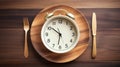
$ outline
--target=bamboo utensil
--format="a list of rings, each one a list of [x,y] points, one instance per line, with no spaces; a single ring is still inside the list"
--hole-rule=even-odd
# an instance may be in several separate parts
[[[27,33],[29,30],[29,22],[27,17],[23,18],[23,24],[25,33],[25,37],[24,50],[24,54],[25,58],[27,58],[29,54],[28,48],[27,37]]]
[[[97,25],[96,18],[96,14],[97,13],[93,12],[92,17],[92,31],[93,39],[92,52],[92,58],[95,59],[96,57],[97,52],[96,49],[97,49],[96,46],[96,37]]]

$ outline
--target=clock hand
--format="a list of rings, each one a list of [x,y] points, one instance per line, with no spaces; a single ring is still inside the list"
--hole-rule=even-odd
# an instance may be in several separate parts
[[[58,45],[59,45],[60,40],[60,36],[59,34]]]
[[[51,27],[52,31],[53,30],[60,35],[60,33],[58,31]]]
[[[58,45],[59,45],[61,34],[58,28],[57,28],[59,32],[59,34]]]
[[[64,41],[62,37],[62,34],[61,34],[59,29],[57,27],[59,34],[60,32],[60,37],[61,37],[63,44],[64,42]]]

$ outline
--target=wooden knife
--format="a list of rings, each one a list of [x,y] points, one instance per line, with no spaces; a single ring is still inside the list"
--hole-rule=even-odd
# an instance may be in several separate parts
[[[96,45],[96,37],[97,25],[96,18],[96,14],[97,13],[93,12],[92,17],[92,33],[93,39],[92,52],[92,59],[95,59],[96,57],[97,51],[96,48],[97,50]]]

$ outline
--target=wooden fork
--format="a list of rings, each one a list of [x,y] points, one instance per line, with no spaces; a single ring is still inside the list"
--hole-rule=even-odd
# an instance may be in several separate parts
[[[28,48],[27,37],[27,33],[29,30],[29,22],[27,17],[24,17],[23,20],[23,24],[25,33],[25,37],[24,48],[24,54],[25,58],[28,58],[29,53]]]

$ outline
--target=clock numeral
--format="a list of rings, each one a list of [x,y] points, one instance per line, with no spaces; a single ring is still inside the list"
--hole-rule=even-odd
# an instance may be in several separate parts
[[[47,39],[47,42],[50,43],[50,39]]]
[[[61,49],[63,47],[60,46],[57,48]]]
[[[56,25],[56,22],[52,22],[52,25]]]
[[[48,27],[48,30],[51,30],[51,27]]]
[[[70,30],[74,29],[72,28],[74,27],[70,26]]]
[[[73,38],[75,35],[74,31],[72,34]]]
[[[60,24],[62,24],[62,19],[59,19],[58,22]]]
[[[54,43],[52,47],[56,46],[55,45]]]
[[[72,38],[70,41],[71,42],[73,42]]]
[[[68,48],[68,44],[65,44],[65,48]]]
[[[46,32],[45,35],[48,36],[48,32]]]

